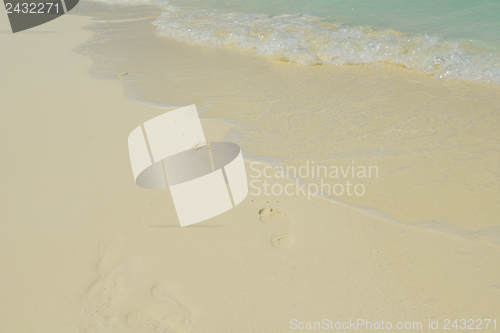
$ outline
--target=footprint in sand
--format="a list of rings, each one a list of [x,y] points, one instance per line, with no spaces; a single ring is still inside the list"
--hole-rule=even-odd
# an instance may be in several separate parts
[[[127,314],[126,319],[128,325],[136,330],[132,332],[150,332],[173,333],[186,333],[192,331],[192,312],[165,286],[160,284],[152,287],[149,294],[154,301],[154,307],[142,308],[131,312]]]
[[[282,231],[276,234],[271,237],[271,244],[277,248],[288,248],[292,246],[294,242],[293,229],[293,221],[292,217],[285,212],[279,209],[275,209],[268,207],[264,207],[259,211],[260,219],[262,222],[270,224],[278,224],[282,227]]]
[[[86,333],[108,332],[159,333],[188,333],[192,331],[193,315],[189,308],[184,305],[172,290],[164,284],[155,284],[150,280],[144,277],[144,265],[140,257],[124,258],[118,258],[105,254],[97,264],[97,275],[95,279],[90,285],[84,295],[83,303],[82,319],[79,332]]]

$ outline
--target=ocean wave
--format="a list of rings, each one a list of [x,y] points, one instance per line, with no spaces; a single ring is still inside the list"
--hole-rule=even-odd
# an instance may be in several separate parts
[[[329,64],[338,66],[385,63],[423,72],[442,79],[455,79],[500,84],[500,60],[492,50],[479,49],[467,44],[433,35],[408,35],[390,29],[376,30],[357,28],[329,23],[319,16],[304,14],[293,15],[289,14],[272,16],[264,14],[236,12],[228,12],[215,9],[180,8],[163,3],[163,14],[152,23],[157,26],[157,35],[214,47],[232,47],[252,50],[259,54],[307,66]]]

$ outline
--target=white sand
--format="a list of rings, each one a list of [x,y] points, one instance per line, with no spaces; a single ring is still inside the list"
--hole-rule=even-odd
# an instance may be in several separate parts
[[[87,18],[66,16],[22,33],[10,34],[6,16],[0,17],[0,82],[2,121],[2,205],[0,230],[0,332],[289,332],[291,319],[306,322],[327,319],[341,322],[358,319],[391,322],[422,321],[426,332],[428,320],[461,319],[500,318],[500,288],[499,247],[484,240],[467,239],[366,217],[351,209],[316,198],[250,196],[238,207],[222,215],[188,228],[179,228],[169,192],[139,189],[133,182],[126,143],[129,132],[139,124],[166,111],[128,101],[119,82],[92,79],[87,72],[91,66],[90,60],[72,51],[92,35],[82,27],[90,22]],[[212,120],[204,123],[208,140],[220,140],[224,126]]]

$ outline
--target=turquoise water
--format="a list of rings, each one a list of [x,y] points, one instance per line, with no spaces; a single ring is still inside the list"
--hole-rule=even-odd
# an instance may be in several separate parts
[[[483,1],[445,0],[424,1],[396,0],[372,0],[352,1],[330,0],[255,0],[251,1],[235,0],[152,0],[154,4],[161,6],[164,13],[151,23],[156,25],[158,35],[215,47],[227,47],[248,49],[260,54],[306,66],[319,65],[334,65],[339,66],[388,64],[426,73],[440,79],[453,79],[500,84],[500,1],[487,0]],[[144,3],[148,0],[103,0],[109,2]]]
[[[426,0],[372,0],[356,1],[334,0],[274,0],[270,1],[260,0],[245,1],[241,0],[198,0],[178,1],[173,0],[168,3],[179,7],[186,6],[210,9],[218,8],[230,11],[260,13],[273,15],[288,14],[312,14],[322,16],[335,23],[339,23],[355,27],[390,28],[403,32],[413,34],[425,33],[430,34],[438,34],[443,37],[474,43],[483,47],[500,50],[500,1],[496,0],[477,1],[469,0]]]

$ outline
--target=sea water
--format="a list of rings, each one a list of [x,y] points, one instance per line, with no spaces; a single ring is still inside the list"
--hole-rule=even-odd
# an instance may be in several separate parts
[[[353,1],[331,0],[254,0],[250,1],[236,0],[104,0],[104,2],[135,3],[151,3],[162,7],[162,15],[152,22],[157,28],[158,35],[215,47],[221,46],[253,50],[257,53],[306,66],[329,64],[333,65],[390,64],[433,75],[440,79],[453,79],[500,84],[500,1],[490,0],[479,1],[449,0],[418,1],[402,0],[365,0]]]

